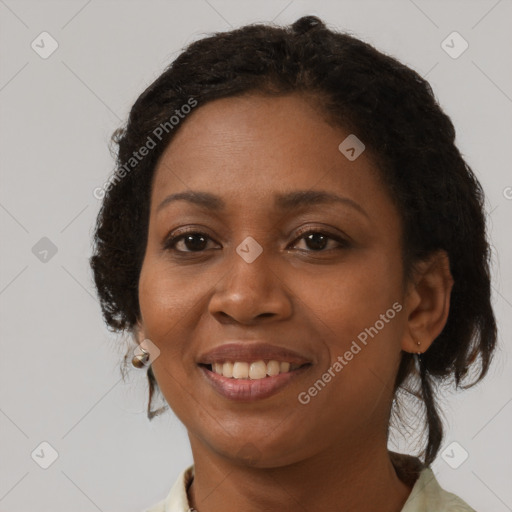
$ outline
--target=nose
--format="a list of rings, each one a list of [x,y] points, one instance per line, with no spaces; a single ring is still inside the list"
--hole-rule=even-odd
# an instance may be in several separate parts
[[[236,322],[247,325],[252,325],[264,321],[274,321],[286,319],[292,314],[293,307],[291,291],[285,282],[282,275],[280,276],[274,260],[266,254],[265,250],[251,263],[245,261],[235,250],[226,263],[229,270],[217,283],[215,290],[211,297],[208,308],[211,315],[222,323]]]

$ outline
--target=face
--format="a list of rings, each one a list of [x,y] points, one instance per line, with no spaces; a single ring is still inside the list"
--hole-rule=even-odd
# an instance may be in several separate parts
[[[152,191],[148,238],[139,284],[141,340],[147,337],[161,352],[151,365],[164,397],[188,430],[194,453],[203,450],[235,460],[250,457],[255,465],[271,467],[292,463],[325,451],[385,436],[406,321],[402,310],[401,226],[399,216],[366,150],[352,162],[337,148],[350,132],[328,125],[312,103],[297,95],[274,98],[251,96],[216,100],[198,108],[185,121],[157,165]],[[169,198],[176,193],[205,192],[210,200],[195,198]],[[229,362],[236,363],[234,371],[242,379],[229,378]],[[257,362],[247,378],[247,363]],[[261,371],[273,374],[260,380]],[[285,372],[288,361],[293,371]]]

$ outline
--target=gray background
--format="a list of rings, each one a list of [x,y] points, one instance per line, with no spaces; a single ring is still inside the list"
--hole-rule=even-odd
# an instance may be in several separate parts
[[[138,95],[187,44],[207,33],[261,20],[287,24],[306,14],[317,14],[331,25],[354,34],[402,60],[429,80],[441,105],[456,125],[458,145],[485,188],[493,250],[493,301],[500,326],[500,348],[488,378],[480,386],[457,395],[448,395],[442,401],[448,426],[443,449],[456,441],[470,456],[455,470],[440,456],[432,466],[442,486],[465,498],[477,511],[512,511],[511,376],[512,289],[510,228],[512,208],[511,143],[512,137],[511,0],[454,1],[242,1],[238,0],[138,1],[30,1],[0,0],[0,101],[1,169],[0,222],[2,233],[0,288],[1,328],[0,511],[140,511],[165,497],[179,472],[192,461],[185,430],[171,412],[149,422],[145,415],[147,392],[145,372],[133,369],[125,384],[118,369],[126,341],[106,331],[94,293],[88,262],[93,224],[100,205],[92,191],[103,184],[114,167],[107,145],[112,131],[121,124]],[[440,44],[455,30],[470,44],[457,59],[448,55]],[[30,45],[46,30],[60,46],[45,60]],[[59,456],[46,470],[39,466],[50,461],[52,448],[40,444],[47,441]],[[411,444],[399,439],[391,445],[414,452]],[[447,449],[452,459],[461,457],[460,447]],[[460,40],[449,44],[460,50]]]

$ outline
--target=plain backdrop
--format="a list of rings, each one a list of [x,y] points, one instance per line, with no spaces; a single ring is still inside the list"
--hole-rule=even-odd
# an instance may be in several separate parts
[[[456,125],[458,146],[484,186],[493,250],[493,301],[500,328],[500,346],[488,378],[474,389],[445,397],[442,402],[448,427],[442,449],[463,449],[469,457],[455,470],[440,455],[432,466],[442,486],[466,499],[477,511],[512,511],[512,444],[510,438],[512,411],[511,345],[512,323],[512,246],[510,235],[512,208],[511,142],[512,138],[512,4],[511,0],[409,1],[216,0],[116,1],[112,0],[48,1],[0,0],[0,154],[1,176],[0,208],[1,242],[0,304],[1,311],[0,396],[0,512],[58,511],[89,512],[138,512],[164,498],[178,474],[192,461],[185,429],[171,411],[149,422],[145,414],[147,395],[145,372],[133,369],[125,384],[118,369],[124,349],[123,339],[106,331],[95,294],[88,262],[93,225],[100,205],[92,191],[103,184],[114,167],[107,145],[112,132],[124,122],[133,102],[187,44],[207,34],[252,22],[291,23],[306,13],[317,15],[332,27],[349,32],[403,61],[429,80],[440,103]],[[395,446],[408,451],[407,442],[397,440]]]

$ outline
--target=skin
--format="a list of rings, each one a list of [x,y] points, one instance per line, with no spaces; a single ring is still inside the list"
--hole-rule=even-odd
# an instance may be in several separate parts
[[[442,251],[419,265],[411,282],[403,283],[401,218],[379,177],[368,150],[351,162],[337,149],[349,132],[326,123],[319,109],[304,96],[292,95],[270,98],[255,94],[213,101],[196,109],[183,123],[157,165],[152,191],[148,238],[139,284],[141,318],[138,327],[139,342],[148,337],[161,351],[151,366],[165,399],[188,430],[195,466],[195,477],[189,491],[190,505],[200,512],[284,510],[322,510],[399,512],[412,489],[398,478],[387,451],[387,432],[395,379],[402,351],[426,351],[447,320],[452,283],[446,256]],[[308,370],[275,395],[252,403],[236,403],[218,394],[206,380],[196,363],[199,354],[232,340],[262,340],[300,352],[314,363]],[[297,400],[299,393],[308,390],[365,329],[374,325],[397,302],[403,307],[306,406]],[[311,205],[283,212],[274,208],[273,194],[298,190],[325,190],[355,201],[365,213],[345,203]],[[180,199],[158,210],[158,206],[168,195],[191,190],[211,192],[226,201],[225,211],[211,211]],[[208,235],[202,251],[194,252],[202,238],[186,245],[182,237],[173,250],[162,246],[167,236],[183,226]],[[250,235],[264,250],[254,262],[248,264],[234,249]],[[329,237],[321,249],[296,232],[303,226]],[[335,238],[349,241],[341,245]]]

